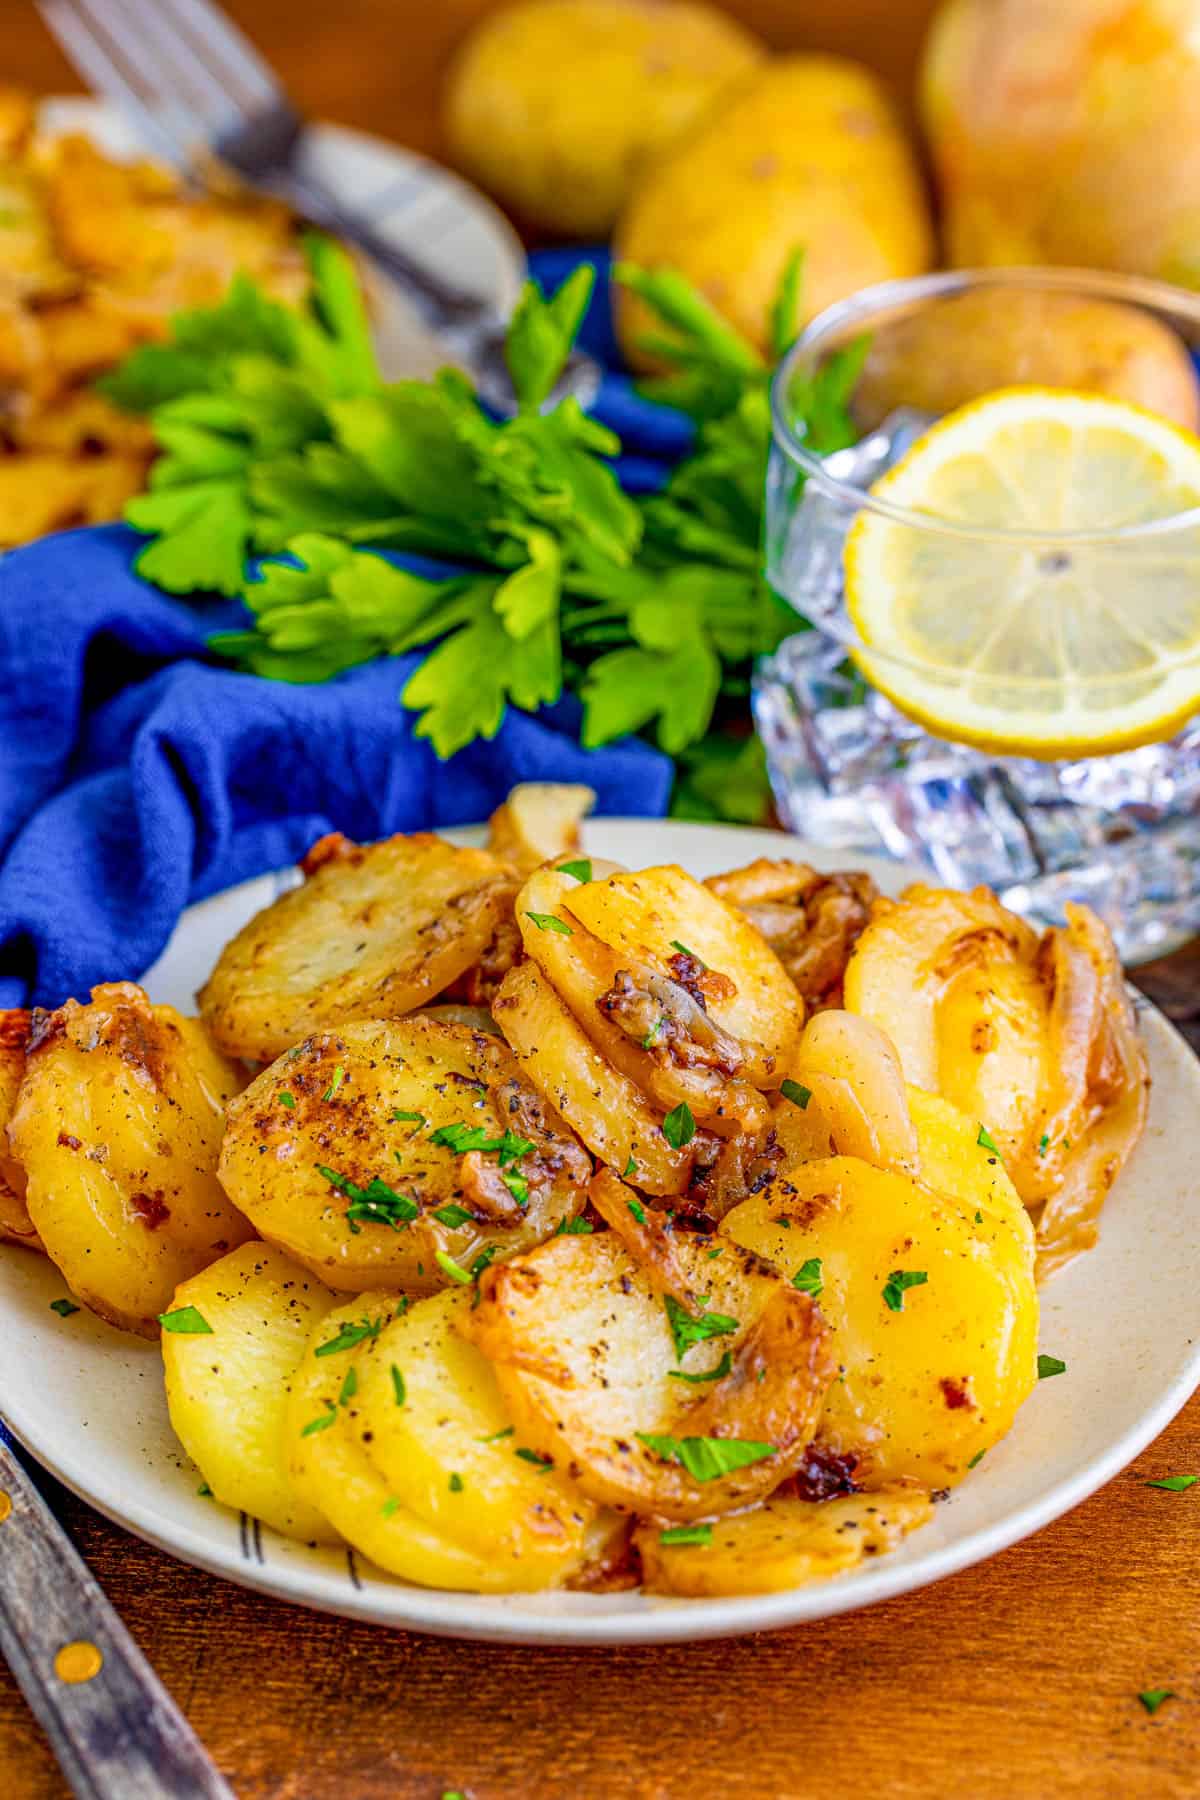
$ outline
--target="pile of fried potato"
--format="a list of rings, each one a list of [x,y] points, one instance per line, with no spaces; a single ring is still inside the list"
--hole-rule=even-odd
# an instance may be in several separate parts
[[[118,411],[94,388],[94,382],[140,344],[164,338],[175,311],[219,302],[237,271],[245,271],[277,299],[299,301],[309,285],[293,215],[273,201],[247,195],[185,192],[171,173],[155,163],[117,163],[82,135],[54,137],[38,133],[34,101],[25,93],[0,87],[0,551],[58,529],[119,518],[126,500],[142,489],[154,448],[146,423]]]
[[[702,883],[674,865],[632,871],[588,856],[578,837],[588,789],[519,787],[495,816],[486,850],[420,833],[365,846],[327,837],[305,859],[303,878],[226,945],[189,1020],[125,982],[0,1026],[0,1231],[54,1261],[79,1300],[113,1324],[161,1341],[171,1422],[216,1499],[303,1541],[347,1544],[409,1581],[479,1592],[636,1585],[683,1596],[769,1591],[845,1570],[897,1544],[1006,1432],[1036,1379],[1038,1274],[1094,1240],[1101,1203],[1145,1121],[1146,1063],[1107,933],[1083,908],[1040,938],[989,895],[919,888],[888,902],[863,878],[762,861]]]

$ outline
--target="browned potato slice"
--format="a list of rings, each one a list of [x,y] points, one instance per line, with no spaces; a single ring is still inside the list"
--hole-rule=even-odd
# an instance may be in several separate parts
[[[416,1016],[404,1021],[361,1021],[310,1038],[262,1072],[231,1108],[220,1163],[220,1180],[263,1237],[278,1245],[337,1290],[358,1291],[383,1283],[423,1294],[468,1276],[479,1259],[530,1248],[583,1208],[592,1162],[562,1120],[522,1078],[517,1061],[500,1038]],[[437,1138],[440,1131],[465,1144],[461,1149]],[[471,1133],[483,1147],[468,1148]]]
[[[629,1078],[614,1068],[593,1044],[535,963],[528,961],[509,972],[494,1003],[494,1015],[527,1077],[572,1127],[596,1157],[628,1175],[642,1191],[657,1195],[677,1195],[687,1189],[695,1163],[695,1144],[673,1149],[662,1132],[664,1112],[655,1110]]]
[[[633,1540],[641,1558],[646,1589],[656,1592],[703,1597],[782,1591],[850,1570],[866,1559],[894,1549],[907,1534],[932,1519],[933,1510],[928,1493],[918,1488],[896,1487],[865,1494],[854,1494],[815,1502],[782,1495],[766,1500],[760,1507],[713,1522],[709,1539],[698,1543],[664,1542],[661,1523],[643,1522]]]
[[[218,1043],[231,1054],[267,1062],[312,1032],[353,1018],[398,1018],[431,1000],[480,959],[500,924],[512,880],[503,866],[483,851],[462,848],[421,832],[360,847],[337,835],[321,840],[304,861],[304,885],[285,894],[247,924],[226,947],[199,997],[202,1011]]]
[[[502,806],[490,818],[488,848],[492,854],[512,865],[520,874],[527,874],[542,864],[579,851],[581,821],[595,806],[596,794],[591,788],[577,784],[525,783],[513,788]]]
[[[490,1359],[519,1437],[566,1469],[593,1500],[679,1521],[720,1513],[762,1497],[795,1469],[807,1448],[834,1364],[826,1358],[826,1329],[810,1300],[719,1233],[707,1239],[665,1229],[660,1216],[642,1207],[635,1194],[606,1172],[593,1183],[592,1198],[615,1229],[596,1234],[563,1236],[488,1272],[480,1283],[481,1303],[459,1322]],[[637,1253],[622,1239],[626,1225]]]
[[[427,1298],[410,1309],[396,1295],[369,1294],[335,1311],[314,1331],[294,1385],[287,1419],[294,1484],[354,1545],[394,1574],[430,1585],[494,1592],[539,1589],[566,1581],[603,1551],[619,1521],[600,1514],[563,1474],[546,1468],[513,1433],[495,1376],[484,1357],[455,1328],[470,1299],[457,1291]]]
[[[7,1128],[25,1070],[26,1049],[30,1028],[30,1014],[21,1008],[0,1012],[0,1237],[39,1251],[43,1248],[25,1204],[26,1179],[23,1169],[8,1147]]]
[[[98,986],[86,1006],[70,1000],[53,1014],[36,1015],[25,1073],[9,1128],[10,1145],[27,1176],[27,1209],[44,1245],[76,1295],[110,1323],[158,1339],[157,1315],[168,1309],[177,1285],[253,1235],[250,1225],[227,1199],[215,1175],[226,1104],[239,1087],[239,1073],[212,1048],[202,1025],[165,1006],[151,1006],[143,991],[130,982]]]
[[[335,1306],[335,1295],[271,1245],[250,1241],[183,1283],[176,1291],[169,1310],[194,1308],[209,1327],[209,1332],[176,1332],[164,1327],[161,1340],[168,1408],[172,1427],[219,1502],[260,1519],[287,1536],[303,1541],[337,1541],[320,1512],[297,1497],[287,1474],[288,1441],[285,1424],[290,1385],[314,1326]]]
[[[528,955],[540,966],[583,1029],[613,1066],[638,1086],[664,1113],[686,1103],[695,1119],[723,1135],[762,1129],[768,1110],[757,1088],[774,1085],[786,1068],[769,1049],[734,1035],[719,1021],[720,1006],[731,997],[734,983],[701,952],[612,945],[592,933],[575,909],[579,897],[591,890],[606,890],[620,875],[581,885],[573,876],[547,868],[532,875],[517,898],[518,920]],[[787,997],[785,1011],[798,1012],[798,997],[776,964]]]

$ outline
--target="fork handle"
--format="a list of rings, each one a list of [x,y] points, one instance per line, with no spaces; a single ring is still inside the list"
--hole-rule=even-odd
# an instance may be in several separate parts
[[[232,1792],[146,1661],[0,1431],[0,1649],[48,1739],[77,1800],[236,1800]]]

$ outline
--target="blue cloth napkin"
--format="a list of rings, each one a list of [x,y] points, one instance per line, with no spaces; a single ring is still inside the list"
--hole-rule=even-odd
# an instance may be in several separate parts
[[[579,707],[569,698],[532,716],[510,710],[495,741],[471,745],[444,764],[417,738],[397,697],[420,654],[377,661],[316,687],[294,686],[228,670],[203,650],[207,634],[232,620],[229,606],[180,604],[144,583],[131,570],[141,540],[121,526],[64,532],[0,561],[0,1005],[57,1004],[103,980],[137,976],[158,956],[187,903],[300,857],[317,837],[334,828],[360,839],[484,818],[518,780],[585,781],[597,790],[599,812],[657,816],[666,809],[672,780],[669,759],[634,738],[589,753],[578,744]],[[690,441],[691,426],[678,413],[641,401],[616,370],[606,379],[596,412],[629,446],[618,468],[630,491],[656,486]],[[585,331],[589,348],[616,365],[603,278]],[[533,260],[547,285],[560,281],[582,254],[553,253]]]

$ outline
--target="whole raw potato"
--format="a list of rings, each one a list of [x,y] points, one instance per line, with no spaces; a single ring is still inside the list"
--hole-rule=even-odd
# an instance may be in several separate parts
[[[999,388],[1018,385],[1072,389],[1130,401],[1193,431],[1200,427],[1200,384],[1183,340],[1170,327],[1137,307],[1091,297],[1003,287],[966,292],[920,308],[877,329],[854,398],[854,414],[862,427],[871,429],[902,404],[939,416]]]
[[[487,17],[471,36],[453,68],[445,96],[445,131],[455,162],[504,203],[542,227],[577,236],[606,236],[646,162],[689,128],[730,84],[747,75],[763,56],[763,47],[753,35],[714,7],[692,0],[526,0]]]
[[[807,318],[859,288],[883,279],[918,274],[929,267],[934,249],[926,202],[913,154],[881,85],[867,69],[838,58],[804,54],[769,62],[681,143],[658,161],[636,190],[617,228],[618,257],[644,266],[677,268],[758,347],[767,349],[769,308],[792,250],[804,248],[801,317]],[[625,354],[645,366],[636,342],[653,324],[640,303],[623,292],[618,299],[618,325]]]
[[[959,265],[1053,263],[1134,271],[1200,288],[1200,0],[951,0],[936,21],[926,51],[922,107],[944,205],[948,257]]]

